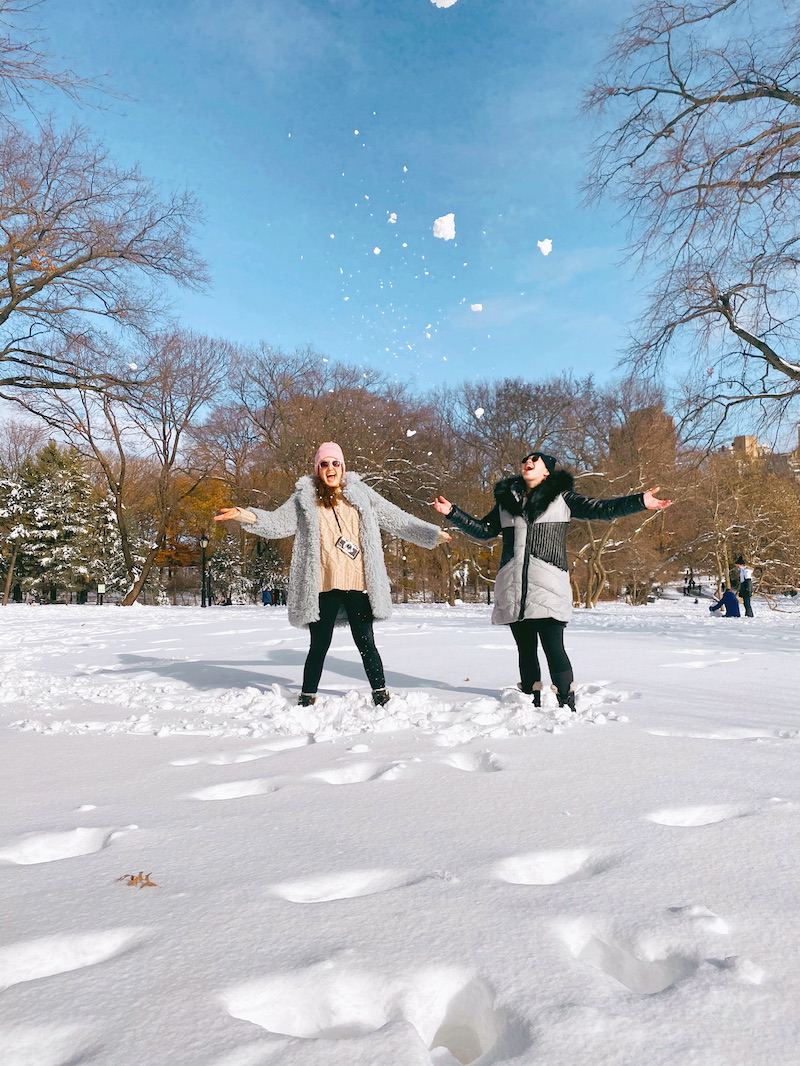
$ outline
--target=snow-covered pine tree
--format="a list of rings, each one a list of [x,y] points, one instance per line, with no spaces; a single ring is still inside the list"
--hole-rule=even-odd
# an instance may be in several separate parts
[[[95,490],[80,458],[75,451],[60,448],[52,440],[37,455],[23,462],[16,479],[17,483],[5,508],[13,511],[14,524],[6,539],[18,548],[14,579],[25,590],[34,590],[47,599],[55,599],[60,589],[85,590],[92,581],[106,578],[106,557],[113,549],[113,518],[106,503]]]

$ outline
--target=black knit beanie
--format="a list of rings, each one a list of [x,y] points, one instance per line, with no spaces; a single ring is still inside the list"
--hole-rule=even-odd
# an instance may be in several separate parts
[[[556,466],[556,459],[552,456],[539,452],[531,452],[520,461],[524,464],[529,459],[542,459],[548,471],[552,474]]]

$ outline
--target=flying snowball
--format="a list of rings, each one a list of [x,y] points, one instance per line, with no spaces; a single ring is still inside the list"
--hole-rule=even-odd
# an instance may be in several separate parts
[[[476,312],[480,312],[484,309],[482,303],[475,303],[470,305],[471,311]]]
[[[137,364],[132,362],[133,363],[129,363],[129,369],[133,371],[137,370],[138,369],[138,365]]]
[[[405,435],[409,438],[414,436],[418,432],[415,430],[407,430]]]
[[[392,224],[396,224],[397,220],[397,214],[393,212],[389,214],[388,218],[388,222]]]
[[[549,255],[552,250],[552,240],[548,238],[540,241],[537,241],[537,245],[541,252],[545,256]]]
[[[433,226],[433,236],[445,240],[451,240],[455,238],[455,217],[453,212],[435,219]]]
[[[451,7],[458,1],[456,0],[430,0],[434,5],[439,8],[444,9]]]
[[[380,247],[374,247],[373,250],[373,254],[378,255],[382,252],[381,251]]]
[[[485,412],[485,408],[479,407],[474,410],[474,414],[476,418],[480,419]]]

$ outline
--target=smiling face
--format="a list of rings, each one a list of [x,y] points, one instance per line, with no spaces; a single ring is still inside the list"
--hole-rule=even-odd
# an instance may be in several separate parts
[[[549,470],[541,457],[533,458],[533,456],[528,456],[523,462],[521,466],[521,474],[528,490],[538,485],[549,476]]]
[[[341,462],[338,458],[324,457],[318,462],[318,474],[323,483],[331,488],[336,488],[340,486],[344,470]]]

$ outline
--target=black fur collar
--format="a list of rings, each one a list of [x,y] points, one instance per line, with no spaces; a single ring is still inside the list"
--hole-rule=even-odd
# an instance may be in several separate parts
[[[525,515],[528,521],[535,521],[560,494],[573,488],[574,478],[567,470],[557,469],[541,483],[527,497],[525,483],[521,475],[503,479],[495,485],[494,492],[495,501],[508,512],[515,516]]]

